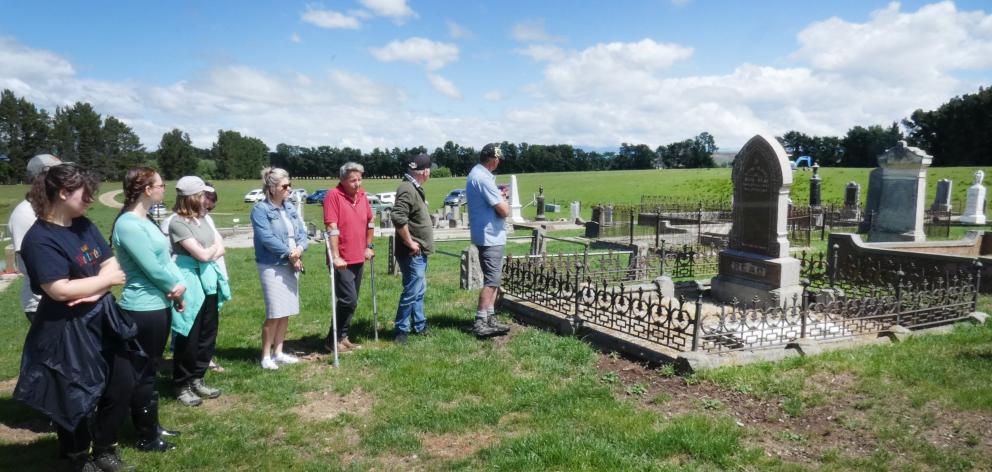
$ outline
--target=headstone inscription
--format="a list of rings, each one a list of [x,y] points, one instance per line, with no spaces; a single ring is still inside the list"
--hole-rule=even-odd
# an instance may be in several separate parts
[[[719,275],[712,280],[712,294],[719,300],[726,302],[734,300],[749,301],[756,297],[764,303],[786,303],[802,293],[802,287],[799,283],[800,262],[789,255],[789,244],[787,236],[787,212],[789,193],[792,183],[792,172],[784,150],[776,139],[758,135],[749,140],[735,158],[732,175],[734,199],[732,214],[732,225],[727,249],[719,253]]]
[[[948,179],[942,179],[937,182],[936,194],[934,201],[930,207],[931,211],[950,212],[952,207],[951,202],[952,181]]]

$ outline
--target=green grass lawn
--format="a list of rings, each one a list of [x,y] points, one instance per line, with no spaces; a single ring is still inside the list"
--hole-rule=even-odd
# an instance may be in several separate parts
[[[426,304],[431,336],[413,337],[406,347],[393,346],[389,330],[400,289],[398,276],[387,276],[384,256],[376,265],[381,341],[372,342],[372,300],[367,274],[352,335],[367,348],[341,357],[341,368],[331,368],[329,356],[316,354],[329,323],[328,281],[320,245],[306,252],[307,273],[302,278],[302,314],[291,320],[288,347],[307,356],[307,362],[274,371],[261,371],[257,357],[263,311],[251,249],[228,250],[234,297],[222,310],[217,359],[228,371],[208,374],[208,381],[224,390],[224,395],[197,408],[184,408],[168,395],[166,376],[160,376],[163,424],[183,431],[176,450],[166,454],[140,454],[130,446],[133,436],[128,425],[122,439],[124,458],[144,470],[870,470],[992,470],[992,389],[992,327],[959,328],[949,335],[915,338],[897,345],[834,352],[814,357],[722,369],[679,377],[670,366],[648,368],[596,350],[584,341],[515,324],[510,336],[481,342],[465,331],[471,324],[477,292],[458,290],[458,260],[442,255],[431,257]],[[39,416],[10,398],[27,324],[18,307],[19,280],[0,294],[0,470],[50,470],[55,467],[56,443]],[[622,194],[634,202],[641,193],[666,194],[666,184],[688,195],[693,187],[715,188],[729,176],[728,170],[579,174],[549,174],[519,176],[525,191],[544,181],[546,194],[595,201]],[[247,212],[240,198],[254,182],[221,182],[221,212]],[[461,179],[437,179],[427,184],[433,202],[461,183]],[[825,169],[824,178],[837,170],[837,194],[863,170]],[[107,226],[114,211],[95,205],[92,213]],[[17,197],[18,189],[0,188],[0,203]],[[366,182],[371,192],[389,189],[395,182]],[[971,169],[936,169],[952,171],[970,183]],[[447,251],[458,252],[465,243],[440,243]],[[700,177],[696,186],[670,175]],[[510,245],[513,252],[526,252],[526,244]],[[967,185],[955,178],[956,193]],[[989,298],[980,301],[988,312]]]

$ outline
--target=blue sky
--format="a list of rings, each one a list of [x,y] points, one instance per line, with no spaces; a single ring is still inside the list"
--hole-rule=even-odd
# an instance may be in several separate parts
[[[188,132],[198,146],[209,146],[219,129],[234,129],[275,144],[351,146],[441,146],[447,139],[477,147],[492,140],[562,143],[609,150],[624,142],[662,145],[709,131],[722,149],[733,150],[757,132],[778,134],[793,128],[811,134],[844,134],[852,125],[886,124],[992,83],[992,16],[988,1],[931,2],[839,1],[828,2],[665,0],[605,2],[577,1],[430,2],[411,0],[356,0],[315,2],[202,1],[198,2],[0,2],[0,88],[8,88],[46,108],[84,100],[130,124],[152,150],[164,132],[176,127]]]

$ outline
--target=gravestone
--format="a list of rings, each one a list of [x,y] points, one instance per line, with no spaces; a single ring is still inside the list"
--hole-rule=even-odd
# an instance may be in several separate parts
[[[732,212],[732,225],[727,248],[719,253],[719,275],[711,281],[712,295],[722,302],[740,301],[749,303],[755,296],[763,303],[791,303],[795,296],[801,295],[802,287],[799,283],[800,262],[789,255],[789,244],[787,236],[787,212],[789,193],[792,183],[792,172],[784,150],[776,139],[758,135],[749,140],[735,158],[732,174],[734,200]]]
[[[569,220],[576,224],[582,224],[581,219],[581,205],[579,201],[574,201],[570,203],[570,215]]]
[[[951,199],[952,181],[948,179],[942,179],[937,182],[936,194],[934,201],[930,207],[931,211],[947,212],[951,212]]]
[[[871,229],[873,225],[873,221],[876,217],[879,207],[879,202],[882,189],[882,168],[875,168],[869,174],[869,179],[866,203],[862,222],[859,227],[859,233],[868,233]]]
[[[478,247],[471,244],[463,250],[460,259],[460,288],[464,290],[472,290],[481,289],[483,285],[483,275],[479,259]]]
[[[922,241],[926,239],[923,227],[927,169],[932,161],[932,157],[919,148],[908,146],[905,141],[899,141],[897,145],[887,150],[877,158],[881,173],[879,189],[876,196],[877,206],[869,234],[870,241],[875,242],[908,241]],[[872,189],[870,185],[869,190],[869,202],[873,200]]]
[[[860,219],[860,193],[861,187],[857,182],[851,181],[846,185],[845,192],[844,206],[841,213],[841,218],[848,220],[856,220]]]
[[[819,165],[817,162],[812,166],[813,174],[810,179],[809,204],[812,207],[817,208],[821,206],[821,190],[822,178],[818,175]]]
[[[543,194],[543,186],[539,186],[539,194],[535,197],[536,209],[536,215],[535,219],[538,221],[545,221],[545,198]]]
[[[960,219],[960,223],[982,225],[986,224],[986,218],[984,213],[986,202],[986,189],[982,184],[984,173],[982,170],[975,171],[973,185],[967,190],[967,198],[964,213]]]
[[[511,195],[510,207],[511,211],[510,218],[511,223],[522,223],[525,221],[521,212],[522,208],[520,202],[519,193],[519,189],[516,176],[515,175],[511,175],[510,191]]]

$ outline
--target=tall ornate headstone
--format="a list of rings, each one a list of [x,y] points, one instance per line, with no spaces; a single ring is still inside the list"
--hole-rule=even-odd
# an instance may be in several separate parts
[[[792,172],[786,153],[776,139],[758,135],[749,140],[735,158],[732,174],[734,193],[731,230],[727,249],[719,253],[719,275],[712,280],[712,293],[719,300],[728,302],[734,299],[747,302],[756,297],[766,304],[776,299],[781,303],[791,302],[794,296],[801,295],[802,288],[799,283],[800,262],[789,255],[789,244],[787,236],[787,211],[789,194],[792,183]]]
[[[522,209],[519,196],[519,188],[517,183],[517,179],[515,175],[511,175],[510,191],[511,195],[510,207],[511,211],[510,220],[513,223],[522,223],[525,221],[522,216],[521,209]]]
[[[822,179],[818,174],[819,166],[818,162],[812,166],[813,174],[810,179],[809,198],[809,205],[812,207],[821,207],[821,189]]]
[[[880,186],[877,197],[878,205],[869,234],[869,239],[873,242],[908,241],[925,241],[925,234],[923,228],[927,169],[932,161],[932,157],[919,148],[908,146],[905,141],[900,141],[897,145],[887,150],[877,158],[881,172]],[[872,201],[874,187],[869,187],[869,201]]]
[[[960,223],[982,225],[986,224],[986,218],[984,213],[986,202],[986,189],[982,184],[984,173],[982,170],[975,171],[973,185],[967,190],[967,198],[964,213],[960,219]]]
[[[931,211],[950,212],[952,207],[951,204],[951,199],[952,181],[948,179],[942,179],[937,182],[936,194],[934,201],[930,207]]]

